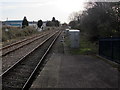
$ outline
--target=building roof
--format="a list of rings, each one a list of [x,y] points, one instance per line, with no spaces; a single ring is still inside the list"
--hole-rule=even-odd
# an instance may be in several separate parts
[[[22,22],[24,20],[9,20],[7,21],[3,21],[6,22]]]
[[[69,30],[69,32],[80,32],[80,30],[76,30],[72,29],[74,30]]]

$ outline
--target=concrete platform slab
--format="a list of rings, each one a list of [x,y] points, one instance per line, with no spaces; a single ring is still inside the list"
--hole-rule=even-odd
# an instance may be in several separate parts
[[[33,83],[30,89],[31,90],[35,89],[36,88],[118,88],[119,85],[118,80],[118,70],[114,68],[110,65],[106,63],[98,58],[87,55],[71,55],[65,52],[64,53],[60,53],[58,52],[62,49],[59,47],[61,47],[58,43],[60,43],[60,41],[59,39],[57,44],[54,49],[54,53],[51,56],[43,69],[40,73],[39,75]],[[65,47],[64,49],[66,51],[67,51]]]
[[[42,70],[40,74],[34,82],[31,88],[117,88],[118,86],[118,71],[109,65],[102,61],[97,59],[90,56],[79,55],[69,56],[67,55],[53,54],[50,59],[47,63],[43,70]]]

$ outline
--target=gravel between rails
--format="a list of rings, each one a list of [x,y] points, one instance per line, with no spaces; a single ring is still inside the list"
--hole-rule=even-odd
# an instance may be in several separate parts
[[[42,32],[38,35],[35,35],[33,36],[22,40],[14,43],[6,46],[1,49],[0,50],[2,53],[2,55],[4,55],[10,51],[14,50],[19,47],[23,46],[24,44],[28,44],[27,43],[32,41],[36,38],[43,35],[43,34],[51,32],[49,31],[45,31],[47,32]]]
[[[9,88],[14,88],[12,89],[18,88],[19,88],[19,89],[23,87],[24,84],[29,76],[33,71],[40,59],[49,46],[50,44],[54,39],[56,35],[54,35],[49,41],[45,42],[46,43],[37,49],[23,60],[24,61],[18,64],[20,65],[18,65],[7,74],[7,76],[3,77],[3,89],[6,90]]]
[[[25,55],[25,54],[29,52],[39,44],[45,39],[52,34],[48,34],[48,35],[38,40],[33,43],[31,43],[28,45],[18,49],[18,50],[15,51],[10,53],[7,55],[3,57],[2,58],[2,71],[4,72],[6,70],[12,65]],[[50,33],[52,33],[51,31]]]

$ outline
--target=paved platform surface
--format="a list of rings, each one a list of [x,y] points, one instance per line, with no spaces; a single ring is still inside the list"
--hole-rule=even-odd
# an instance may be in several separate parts
[[[97,58],[87,55],[71,55],[65,52],[65,53],[58,52],[60,51],[60,50],[59,46],[56,46],[54,50],[55,50],[53,54],[51,56],[43,69],[40,73],[39,75],[33,83],[30,89],[31,90],[34,88],[118,88],[118,73],[117,69],[114,68],[108,64],[101,60]],[[59,41],[60,43],[60,40]]]

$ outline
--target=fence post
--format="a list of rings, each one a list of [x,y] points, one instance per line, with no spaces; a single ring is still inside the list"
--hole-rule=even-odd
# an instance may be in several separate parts
[[[113,39],[111,37],[111,58],[113,61]]]

